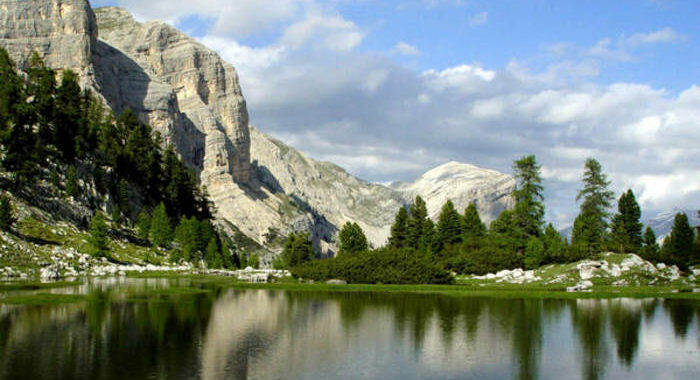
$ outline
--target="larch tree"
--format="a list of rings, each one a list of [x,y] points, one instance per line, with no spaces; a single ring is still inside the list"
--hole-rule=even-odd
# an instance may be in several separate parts
[[[606,236],[608,225],[609,210],[612,204],[613,198],[613,193],[609,189],[610,183],[603,172],[602,167],[598,161],[592,158],[588,158],[585,162],[583,180],[583,187],[579,192],[576,198],[577,201],[582,201],[580,205],[580,214],[575,218],[572,234],[572,245],[582,253],[586,255],[590,255],[600,252],[603,246]]]

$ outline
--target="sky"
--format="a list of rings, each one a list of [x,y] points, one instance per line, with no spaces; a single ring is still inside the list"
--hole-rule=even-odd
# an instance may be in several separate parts
[[[317,159],[335,162],[362,179],[382,183],[412,180],[427,170],[448,161],[459,161],[512,174],[512,161],[529,154],[536,154],[544,181],[547,219],[562,229],[571,224],[579,208],[575,200],[586,157],[593,157],[600,161],[617,196],[630,187],[647,215],[674,208],[700,209],[700,63],[700,2],[679,0],[589,1],[534,0],[494,1],[445,0],[378,1],[372,0],[197,0],[91,0],[92,6],[117,5],[130,10],[139,21],[159,19],[172,24],[211,48],[236,67],[249,110],[251,124]]]

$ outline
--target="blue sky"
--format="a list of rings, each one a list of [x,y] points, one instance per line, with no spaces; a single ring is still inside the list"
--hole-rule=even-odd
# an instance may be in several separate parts
[[[138,20],[163,19],[216,50],[238,69],[252,124],[319,159],[334,161],[362,178],[379,182],[411,179],[430,168],[452,159],[509,172],[513,160],[528,153],[535,153],[543,167],[549,219],[561,227],[571,223],[577,207],[575,199],[584,159],[592,155],[601,161],[617,194],[632,187],[646,211],[700,207],[700,87],[700,22],[700,2],[671,0],[643,1],[507,1],[413,0],[409,1],[224,0],[113,0],[92,2],[93,6],[120,5],[131,11]]]

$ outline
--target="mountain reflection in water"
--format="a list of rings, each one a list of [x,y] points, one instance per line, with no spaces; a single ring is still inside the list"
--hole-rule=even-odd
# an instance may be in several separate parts
[[[521,299],[414,294],[225,289],[184,280],[127,280],[95,281],[79,287],[53,290],[59,292],[87,294],[87,302],[67,305],[27,306],[0,305],[0,379],[106,379],[129,378],[276,379],[375,378],[379,379],[520,378],[650,378],[679,379],[700,378],[700,302],[690,300],[656,299],[563,300],[549,299]]]

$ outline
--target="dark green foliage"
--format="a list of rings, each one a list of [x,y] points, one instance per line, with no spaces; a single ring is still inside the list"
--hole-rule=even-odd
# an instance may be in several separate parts
[[[641,210],[631,189],[622,194],[618,201],[618,212],[614,217],[612,223],[612,233],[613,249],[623,253],[628,252],[639,252],[642,244],[642,225],[640,222]]]
[[[4,192],[0,197],[0,229],[4,231],[9,231],[12,227],[16,220],[14,208],[9,196]]]
[[[221,254],[215,237],[212,237],[207,245],[205,252],[205,259],[208,268],[221,268],[223,264]]]
[[[661,251],[662,259],[669,263],[677,265],[682,269],[687,269],[693,258],[693,246],[695,237],[693,229],[690,227],[686,213],[679,213],[675,216],[673,225],[669,236],[664,241]]]
[[[490,228],[490,237],[495,238],[499,241],[499,245],[512,256],[516,256],[522,253],[524,246],[523,241],[526,241],[527,237],[522,229],[521,229],[516,225],[514,211],[509,210],[505,210],[500,213],[498,218],[491,223]]]
[[[73,197],[77,197],[80,192],[80,188],[78,183],[78,179],[75,166],[69,166],[66,178],[66,192],[69,196]]]
[[[491,234],[483,239],[477,249],[464,248],[460,251],[459,255],[447,263],[449,268],[458,273],[481,274],[496,272],[503,269],[511,269],[521,265],[517,257],[504,241],[496,234]]]
[[[53,185],[55,189],[59,189],[60,187],[60,179],[58,171],[56,165],[51,168],[49,180],[52,185]]]
[[[540,266],[544,260],[545,254],[545,247],[541,239],[533,236],[528,239],[525,249],[525,253],[523,261],[525,269],[534,269]]]
[[[142,210],[137,217],[136,225],[136,229],[137,237],[143,240],[149,240],[149,235],[151,223],[151,218],[149,214],[144,210]]]
[[[443,206],[438,218],[436,239],[435,240],[436,244],[435,245],[438,251],[448,246],[458,244],[462,242],[462,237],[463,229],[462,218],[456,210],[451,200],[448,200]]]
[[[180,253],[179,256],[186,261],[195,261],[198,257],[197,252],[204,252],[204,249],[200,249],[201,245],[199,238],[199,222],[194,217],[188,218],[182,216],[174,232],[174,240]],[[207,240],[205,244],[209,243],[207,238]]]
[[[540,236],[542,232],[542,227],[544,224],[544,206],[543,187],[541,183],[540,167],[537,163],[534,155],[529,155],[515,161],[513,165],[514,175],[518,182],[518,186],[514,192],[514,196],[516,203],[513,215],[513,219],[517,227],[521,229],[526,236]]]
[[[112,213],[111,217],[113,222],[115,226],[120,226],[121,222],[121,210],[119,204],[115,204],[112,208]]]
[[[487,231],[485,224],[482,222],[475,204],[471,202],[465,210],[464,218],[463,231],[465,237],[484,237]]]
[[[572,247],[583,254],[591,255],[601,251],[605,238],[608,225],[607,220],[609,215],[608,211],[611,206],[613,198],[613,194],[608,188],[610,184],[602,170],[600,163],[592,158],[588,158],[585,163],[583,179],[584,186],[577,195],[576,200],[583,200],[580,206],[580,214],[575,218],[572,234]]]
[[[407,225],[408,232],[407,237],[406,246],[409,247],[420,250],[426,250],[430,248],[434,231],[434,225],[427,215],[427,210],[425,202],[420,196],[416,196],[414,203],[409,207],[409,219]]]
[[[35,110],[36,118],[36,122],[38,126],[38,135],[40,143],[44,145],[53,144],[55,133],[53,123],[55,115],[55,106],[54,98],[56,91],[56,85],[55,72],[50,68],[45,65],[37,53],[33,52],[30,61],[30,65],[27,71],[27,95],[33,98],[32,104]]]
[[[318,281],[324,281],[330,279],[343,279],[350,283],[374,284],[378,283],[389,284],[418,284],[423,283],[446,284],[452,283],[453,279],[448,271],[433,263],[429,253],[414,250],[409,248],[399,249],[384,248],[376,250],[361,252],[354,255],[341,255],[332,259],[314,260],[291,269],[292,274],[296,277]]]
[[[126,182],[124,179],[120,179],[118,188],[117,199],[117,204],[122,212],[128,219],[130,215],[129,194],[128,187]]]
[[[401,207],[395,216],[395,220],[391,228],[391,234],[389,238],[389,246],[393,248],[402,248],[407,246],[408,234],[408,213],[404,207]]]
[[[167,247],[170,243],[172,239],[171,235],[172,233],[170,224],[165,206],[162,202],[154,209],[151,221],[150,235],[150,239],[154,246]]]
[[[339,232],[339,238],[340,242],[339,247],[339,255],[349,254],[353,254],[367,250],[369,247],[367,239],[361,227],[356,223],[347,222]]]
[[[660,254],[660,249],[658,244],[656,240],[656,236],[654,232],[651,227],[647,226],[643,238],[643,245],[640,251],[640,256],[646,260],[654,262],[660,261],[659,252]]]
[[[65,70],[62,76],[60,86],[56,89],[55,108],[55,133],[54,142],[62,156],[67,162],[72,162],[76,154],[76,137],[81,126],[86,121],[82,116],[82,102],[81,91],[78,81],[77,75],[71,70]]]
[[[542,264],[555,263],[563,263],[569,260],[567,256],[567,242],[554,227],[550,222],[545,229],[542,239],[544,246],[544,256]]]
[[[292,232],[287,238],[284,243],[281,257],[287,267],[294,267],[312,259],[313,257],[313,245],[308,233],[296,233]]]
[[[257,254],[251,254],[248,258],[246,266],[247,267],[249,266],[255,269],[259,269],[260,262],[259,257]]]
[[[108,230],[107,224],[104,216],[100,211],[92,217],[90,224],[90,234],[88,239],[90,246],[92,255],[99,257],[106,257],[109,250],[109,242],[107,234]]]

